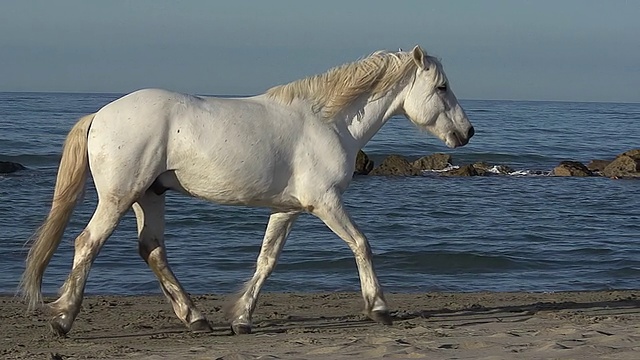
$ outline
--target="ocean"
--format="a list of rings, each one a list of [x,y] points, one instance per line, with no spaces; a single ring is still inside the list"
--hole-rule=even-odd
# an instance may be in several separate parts
[[[387,292],[454,291],[515,291],[546,292],[575,290],[640,289],[640,181],[607,179],[602,177],[566,178],[547,175],[562,159],[587,162],[593,159],[611,159],[621,152],[640,147],[640,104],[467,100],[461,102],[477,132],[467,146],[452,150],[400,117],[391,119],[364,149],[376,163],[391,153],[413,158],[437,152],[451,153],[455,165],[479,161],[510,166],[517,171],[510,175],[479,177],[439,177],[432,174],[402,178],[363,176],[355,178],[344,196],[352,217],[368,237],[374,252],[374,262],[382,285]],[[24,267],[25,243],[49,210],[61,147],[68,130],[80,116],[94,111],[122,94],[44,93],[0,93],[0,160],[22,163],[29,169],[0,177],[0,293],[14,294]],[[269,213],[266,209],[220,206],[170,192],[167,202],[167,224],[166,241],[170,265],[187,290],[194,294],[235,292],[252,274]],[[275,292],[360,291],[354,259],[348,247],[315,217],[306,214],[298,219],[278,264],[263,290]],[[137,254],[135,218],[130,212],[103,248],[92,269],[86,290],[88,294],[137,294],[160,293],[156,278]],[[84,202],[77,208],[63,240],[44,277],[43,292],[54,294],[69,273],[73,254],[73,240],[86,223],[95,206],[95,192],[89,187]]]

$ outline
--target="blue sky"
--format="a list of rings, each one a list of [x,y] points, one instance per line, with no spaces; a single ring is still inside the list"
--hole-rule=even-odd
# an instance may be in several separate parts
[[[540,0],[415,1],[341,0],[295,1],[115,0],[103,1],[59,0],[55,1],[3,0],[0,4],[0,91],[128,92],[145,87],[161,87],[189,93],[231,95],[258,94],[272,86],[323,71],[381,49],[395,50],[419,44],[428,52],[441,58],[454,91],[461,99],[514,99],[640,102],[640,1]]]

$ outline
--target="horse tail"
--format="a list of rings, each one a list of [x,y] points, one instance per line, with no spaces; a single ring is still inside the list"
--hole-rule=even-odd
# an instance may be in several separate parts
[[[46,219],[31,239],[31,245],[26,260],[26,267],[22,277],[20,286],[22,294],[28,305],[29,310],[36,308],[42,301],[41,286],[44,273],[61,240],[74,208],[83,195],[88,169],[88,131],[95,115],[95,113],[83,117],[75,124],[68,134],[63,147],[51,208]]]

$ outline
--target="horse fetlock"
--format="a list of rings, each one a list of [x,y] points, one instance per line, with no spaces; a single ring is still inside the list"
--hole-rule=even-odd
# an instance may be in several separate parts
[[[374,311],[382,311],[380,312],[388,311],[388,308],[386,303],[385,300],[383,300],[381,296],[377,296],[373,303],[372,308],[369,310]]]
[[[378,291],[378,295],[374,295],[370,297],[366,295],[363,296],[364,300],[364,310],[367,314],[375,311],[380,312],[388,311],[388,307],[386,302]]]

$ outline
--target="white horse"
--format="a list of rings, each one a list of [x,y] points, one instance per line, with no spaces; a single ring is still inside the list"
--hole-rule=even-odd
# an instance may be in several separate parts
[[[363,59],[334,68],[325,73],[271,88],[265,94],[246,98],[199,97],[155,89],[140,90],[107,104],[96,113],[81,118],[72,128],[65,141],[51,208],[47,218],[35,235],[26,262],[21,288],[30,310],[42,303],[41,285],[44,272],[61,239],[72,212],[83,191],[88,170],[92,175],[98,197],[97,207],[87,226],[75,240],[75,251],[72,269],[56,301],[47,304],[53,315],[50,325],[55,334],[64,335],[69,332],[80,309],[86,282],[93,261],[128,209],[133,208],[137,219],[139,254],[153,271],[179,319],[191,330],[197,332],[211,331],[211,326],[189,297],[169,267],[164,242],[165,190],[175,190],[188,195],[223,204],[267,207],[272,210],[253,277],[246,284],[228,314],[235,334],[250,333],[252,313],[262,286],[273,270],[294,221],[303,212],[311,213],[320,219],[352,249],[357,264],[366,313],[372,320],[391,325],[391,318],[372,263],[372,253],[368,241],[352,220],[344,207],[342,195],[352,178],[357,153],[393,115],[403,114],[421,129],[426,129],[452,148],[465,145],[474,134],[474,129],[450,88],[441,63],[417,46],[410,52],[377,52]]]

